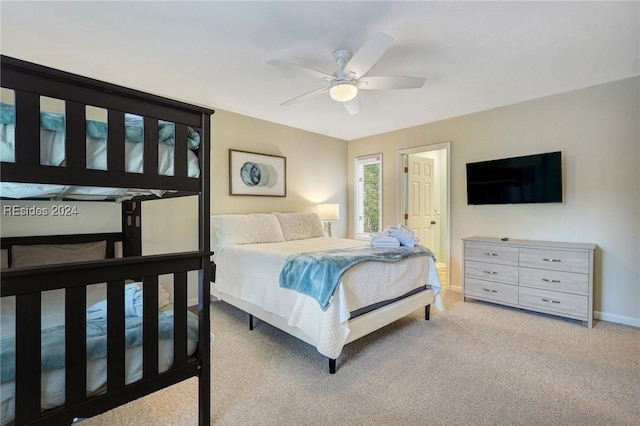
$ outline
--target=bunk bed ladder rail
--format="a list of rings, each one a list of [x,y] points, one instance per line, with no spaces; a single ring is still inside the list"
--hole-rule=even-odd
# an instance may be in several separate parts
[[[110,97],[92,87],[72,86],[63,78],[52,79],[13,68],[8,58],[2,56],[2,87],[14,91],[15,113],[15,162],[2,162],[1,181],[10,182],[48,183],[63,185],[73,185],[79,182],[86,186],[103,186],[123,188],[137,188],[184,191],[195,194],[200,191],[199,179],[188,177],[187,140],[189,126],[200,129],[202,115],[144,102],[128,102],[124,104],[118,96]],[[41,96],[64,100],[65,110],[65,166],[40,165],[40,108]],[[107,113],[107,169],[109,176],[107,182],[104,170],[86,169],[86,109],[88,105],[103,107]],[[144,148],[143,173],[125,172],[125,113],[130,112],[143,117],[144,133]],[[147,172],[158,170],[158,149],[159,121],[153,116],[175,123],[173,176],[168,176]],[[24,181],[25,171],[28,171],[29,181]],[[65,93],[64,99],[59,93]]]
[[[23,268],[3,270],[2,297],[16,295],[16,335],[15,360],[16,376],[21,378],[15,381],[15,424],[69,425],[74,419],[92,416],[175,383],[200,374],[201,364],[200,359],[187,357],[187,271],[200,270],[209,260],[210,253],[190,252],[177,255],[164,255],[148,256],[143,259],[143,266],[139,267],[129,259],[115,259],[98,262],[88,262],[32,268]],[[32,319],[41,317],[41,291],[29,291],[24,289],[39,287],[34,283],[41,282],[49,275],[56,277],[54,282],[49,282],[42,291],[65,287],[65,324],[74,324],[65,328],[65,406],[41,412],[41,323]],[[81,283],[84,276],[96,276],[96,272],[107,279],[107,392],[102,395],[87,397],[86,386],[86,285]],[[143,375],[141,380],[125,385],[125,350],[124,277],[130,274],[138,269],[143,277]],[[158,276],[168,273],[174,276],[174,314],[173,365],[166,371],[158,374]],[[210,343],[207,334],[206,347]],[[199,341],[204,338],[199,332]]]

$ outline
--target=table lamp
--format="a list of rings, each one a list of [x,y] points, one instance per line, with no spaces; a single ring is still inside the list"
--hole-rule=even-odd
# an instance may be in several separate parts
[[[318,214],[319,218],[323,221],[325,230],[328,236],[331,237],[332,235],[332,222],[338,220],[339,220],[339,204],[324,203],[317,206]]]

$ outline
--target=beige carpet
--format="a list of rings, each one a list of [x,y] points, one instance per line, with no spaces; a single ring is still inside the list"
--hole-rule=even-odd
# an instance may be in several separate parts
[[[221,425],[553,425],[638,425],[640,417],[640,329],[598,321],[591,331],[577,322],[476,302],[462,302],[457,292],[445,295],[445,312],[433,311],[431,321],[424,321],[420,311],[347,346],[338,361],[337,375],[328,375],[326,359],[309,346],[263,323],[249,332],[245,314],[219,301],[212,304],[212,323],[216,338],[212,348],[211,423]],[[106,425],[197,425],[197,381],[192,379],[83,422],[83,426]]]

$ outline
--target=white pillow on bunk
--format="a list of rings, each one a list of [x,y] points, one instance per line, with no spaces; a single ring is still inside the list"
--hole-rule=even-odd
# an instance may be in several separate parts
[[[280,224],[285,240],[295,240],[326,236],[320,219],[317,213],[274,213]]]
[[[277,218],[272,214],[267,214],[257,213],[255,214],[241,214],[215,215],[211,217],[212,227],[215,231],[215,242],[213,243],[214,251],[218,251],[230,245],[259,243],[282,242],[285,240]]]
[[[11,249],[11,268],[54,264],[86,261],[101,260],[106,258],[106,241],[96,241],[98,242],[67,244],[48,244],[26,245],[14,245]]]

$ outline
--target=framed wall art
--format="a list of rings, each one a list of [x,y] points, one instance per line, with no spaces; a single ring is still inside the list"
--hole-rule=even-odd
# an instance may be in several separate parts
[[[275,196],[286,197],[286,158],[281,156],[270,155],[244,151],[234,150],[229,150],[230,195]]]

